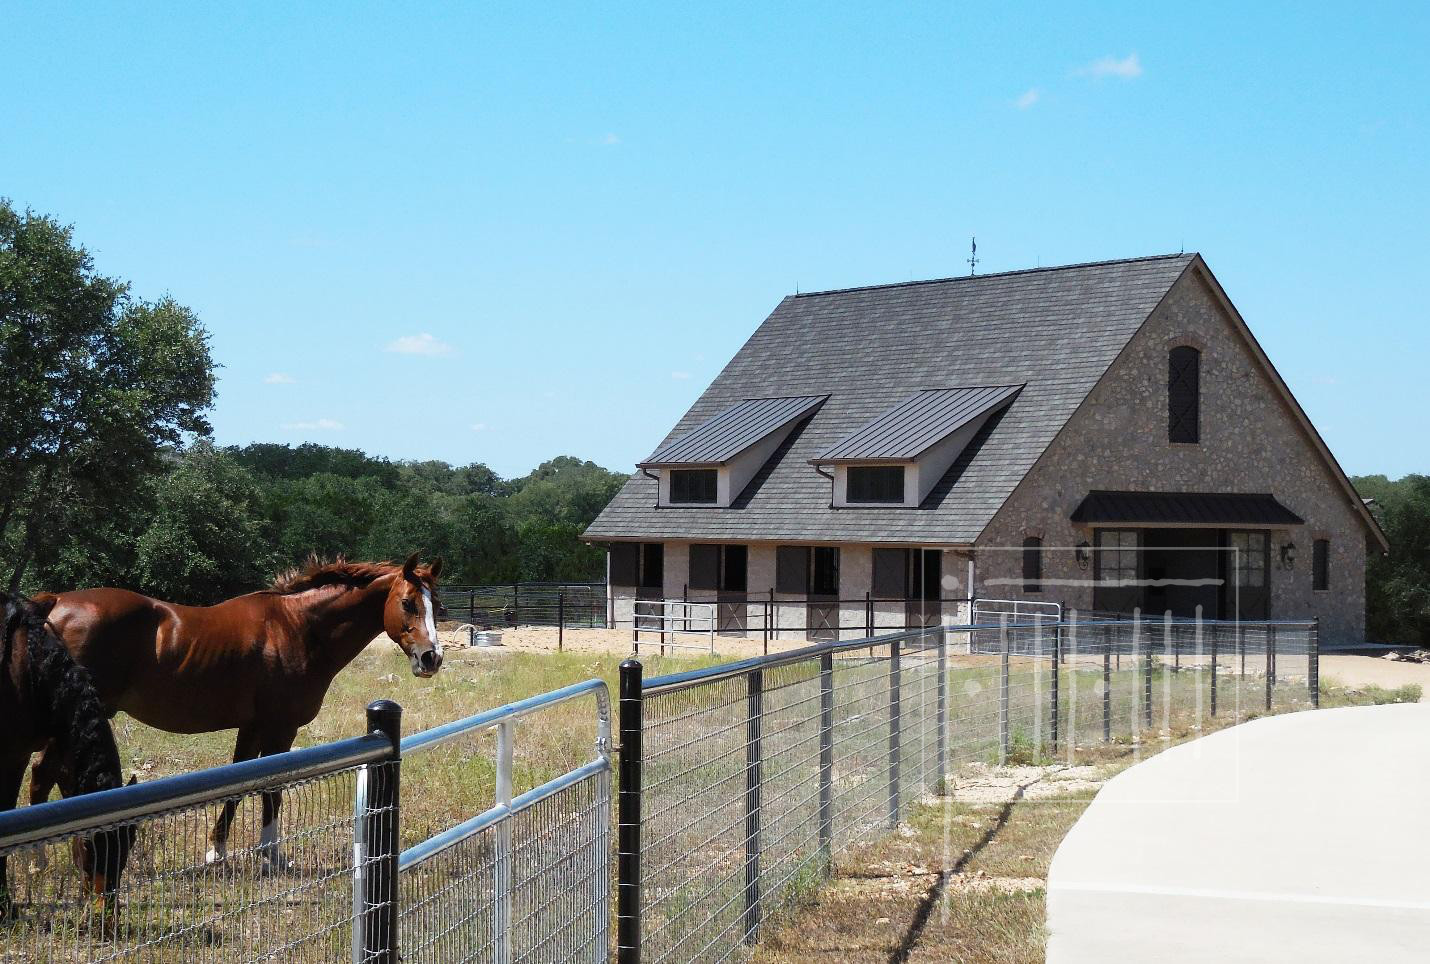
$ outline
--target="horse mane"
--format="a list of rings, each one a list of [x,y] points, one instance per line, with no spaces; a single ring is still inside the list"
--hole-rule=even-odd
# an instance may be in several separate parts
[[[282,572],[275,576],[270,587],[271,592],[288,595],[328,586],[337,586],[361,588],[400,569],[399,565],[389,561],[373,562],[351,562],[341,555],[329,562],[313,554],[303,565]]]
[[[25,631],[31,691],[41,699],[36,711],[45,718],[46,730],[70,768],[75,780],[74,793],[85,793],[114,788],[122,785],[122,765],[107,714],[87,670],[77,664],[46,623],[47,611],[40,611],[29,599],[4,595],[5,648],[7,653],[18,630]]]

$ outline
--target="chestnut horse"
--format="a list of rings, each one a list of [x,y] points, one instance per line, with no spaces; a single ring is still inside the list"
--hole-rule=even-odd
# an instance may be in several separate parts
[[[121,589],[93,589],[55,594],[51,622],[71,653],[93,676],[100,698],[111,713],[121,710],[148,725],[171,732],[194,733],[237,728],[234,762],[289,751],[299,728],[314,720],[336,675],[383,630],[409,658],[414,676],[433,677],[443,662],[434,622],[442,615],[435,588],[442,561],[419,567],[416,553],[403,564],[311,560],[307,566],[279,576],[271,588],[205,607],[175,605]],[[264,793],[260,852],[274,869],[286,866],[277,848],[278,793]],[[226,802],[210,836],[209,863],[223,860],[237,801]]]
[[[0,811],[14,808],[25,769],[33,752],[46,747],[48,764],[37,768],[30,789],[30,804],[45,802],[56,782],[65,797],[115,788],[122,783],[121,763],[108,718],[87,673],[78,667],[45,622],[51,605],[0,592],[0,617],[4,617],[0,640],[0,798]],[[113,897],[135,838],[135,826],[128,826],[74,838],[70,847],[85,890],[107,907]],[[0,855],[0,920],[10,916],[11,905],[5,856]]]

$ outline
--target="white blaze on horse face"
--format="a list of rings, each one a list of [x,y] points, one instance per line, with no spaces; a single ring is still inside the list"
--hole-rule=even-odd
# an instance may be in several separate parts
[[[424,586],[421,591],[425,607],[424,622],[428,637],[433,646],[435,652],[438,657],[442,657],[442,646],[436,629],[434,615],[434,606],[430,589]]]

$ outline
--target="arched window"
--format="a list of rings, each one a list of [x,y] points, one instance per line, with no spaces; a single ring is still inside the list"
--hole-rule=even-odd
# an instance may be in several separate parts
[[[1037,536],[1028,536],[1023,539],[1022,553],[1023,592],[1033,593],[1042,591],[1042,539]]]
[[[1170,349],[1168,388],[1169,441],[1175,443],[1199,443],[1199,384],[1200,350],[1189,346],[1179,346]]]

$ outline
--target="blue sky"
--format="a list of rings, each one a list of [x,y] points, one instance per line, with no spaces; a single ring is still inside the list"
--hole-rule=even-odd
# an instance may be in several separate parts
[[[1430,223],[1430,15],[1424,5],[1190,4],[711,5],[707,6],[288,4],[5,5],[0,14],[0,196],[72,222],[104,272],[130,279],[141,297],[170,293],[202,316],[222,367],[214,425],[219,442],[321,440],[395,457],[482,461],[509,476],[563,453],[626,470],[650,449],[785,293],[964,273],[973,233],[985,271],[1199,249],[1350,473],[1426,473],[1426,228]]]

